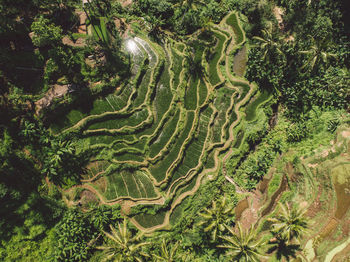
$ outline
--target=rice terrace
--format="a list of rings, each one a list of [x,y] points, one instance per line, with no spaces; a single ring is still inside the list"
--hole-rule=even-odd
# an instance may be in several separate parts
[[[345,0],[102,0],[20,0],[16,1],[0,0],[0,117],[0,261],[89,262],[109,261],[128,262],[162,261],[215,262],[238,261],[251,262],[341,262],[350,261],[350,35],[347,19],[350,15]]]
[[[100,203],[111,205],[120,203],[126,214],[131,207],[137,205],[169,205],[168,211],[152,215],[140,215],[133,217],[132,221],[138,228],[147,231],[168,227],[181,214],[178,210],[173,216],[175,208],[181,209],[181,204],[186,197],[195,194],[202,180],[216,178],[224,156],[232,153],[230,149],[235,142],[246,118],[247,104],[261,96],[256,87],[243,78],[236,75],[232,70],[234,59],[233,51],[243,49],[245,42],[245,36],[239,22],[236,12],[227,15],[222,22],[211,29],[212,36],[202,31],[198,31],[188,37],[189,46],[168,38],[161,46],[145,36],[132,36],[124,42],[125,51],[130,53],[133,63],[131,79],[117,89],[115,93],[94,101],[92,110],[87,114],[74,109],[63,119],[53,124],[52,128],[58,132],[79,134],[80,138],[81,150],[89,150],[93,153],[81,186],[75,187],[67,192],[74,195],[73,191],[78,191],[84,197],[83,189],[91,192]],[[249,107],[249,119],[257,109],[256,105]],[[196,74],[191,74],[190,70],[201,70]],[[199,68],[190,68],[194,62]],[[270,97],[265,97],[260,103],[264,102]]]

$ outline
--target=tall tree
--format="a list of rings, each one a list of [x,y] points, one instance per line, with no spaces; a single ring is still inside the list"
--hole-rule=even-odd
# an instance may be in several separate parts
[[[107,261],[112,260],[118,262],[142,262],[145,257],[149,257],[149,255],[142,251],[143,247],[150,244],[149,242],[142,242],[141,239],[143,234],[138,234],[134,236],[127,226],[127,221],[125,218],[123,224],[118,223],[118,229],[116,229],[110,225],[111,232],[110,233],[103,231],[105,235],[110,241],[105,244],[107,245],[97,247],[97,249],[103,250],[104,257],[102,261]]]
[[[215,243],[217,239],[219,233],[223,233],[226,229],[225,225],[232,223],[234,216],[234,210],[233,206],[228,204],[226,196],[221,199],[217,201],[213,201],[211,208],[205,208],[203,212],[199,213],[201,220],[196,226],[204,227],[204,232],[210,232],[211,238]]]
[[[34,34],[32,38],[32,41],[34,45],[39,47],[48,46],[53,46],[59,44],[62,38],[62,30],[60,27],[53,25],[55,24],[50,23],[50,21],[42,16],[40,16],[37,20],[32,23],[31,28],[32,29]]]
[[[261,31],[262,36],[254,36],[253,39],[257,40],[261,49],[263,52],[263,57],[264,61],[265,59],[270,60],[270,59],[274,54],[283,55],[283,53],[281,49],[281,37],[275,37],[274,35],[272,23],[269,23],[267,27]]]
[[[257,233],[253,226],[247,231],[243,230],[241,225],[238,221],[237,225],[238,229],[238,235],[236,235],[233,228],[227,227],[227,228],[231,236],[219,236],[223,239],[228,243],[223,245],[218,245],[218,247],[227,249],[228,250],[226,254],[228,256],[234,261],[255,262],[259,262],[264,257],[261,250],[266,246],[266,242],[262,240],[257,240]]]
[[[322,40],[316,41],[312,36],[311,39],[311,45],[308,49],[308,50],[299,51],[300,54],[305,54],[307,59],[305,63],[301,68],[301,70],[305,70],[304,69],[312,71],[319,67],[319,66],[323,65],[327,67],[331,59],[335,59],[337,57],[336,54],[329,52],[329,45],[327,40]]]
[[[156,259],[157,262],[174,262],[178,261],[179,258],[177,253],[179,242],[177,242],[174,244],[169,243],[167,244],[165,240],[166,239],[163,239],[159,255],[155,254],[153,255]]]
[[[306,210],[302,210],[301,208],[294,206],[291,209],[289,206],[279,203],[279,207],[280,211],[278,215],[268,220],[273,222],[272,228],[272,232],[276,237],[279,240],[289,243],[294,239],[298,240],[307,230],[308,226],[308,222],[306,216],[305,217]]]

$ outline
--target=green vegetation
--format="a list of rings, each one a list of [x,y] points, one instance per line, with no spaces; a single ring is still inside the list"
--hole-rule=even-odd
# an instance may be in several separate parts
[[[349,153],[350,121],[349,32],[346,26],[348,11],[345,1],[251,0],[144,0],[124,1],[88,0],[16,1],[0,0],[0,168],[0,261],[279,261],[348,260],[345,245],[348,241],[349,213]]]

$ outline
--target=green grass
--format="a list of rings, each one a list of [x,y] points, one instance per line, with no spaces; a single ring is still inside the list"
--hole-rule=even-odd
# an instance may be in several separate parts
[[[182,68],[182,64],[183,58],[180,56],[174,51],[172,51],[173,61],[172,71],[174,72],[174,77],[175,75],[173,82],[173,86],[176,91],[178,84],[179,86],[180,79],[180,75]]]
[[[259,93],[257,98],[255,99],[247,106],[245,111],[246,115],[246,119],[247,121],[251,121],[255,119],[256,115],[256,111],[258,107],[268,100],[269,100],[272,95],[269,93],[265,91],[261,92],[263,93]]]
[[[199,105],[202,105],[204,103],[207,96],[208,92],[207,88],[203,80],[202,79],[200,80],[199,91],[198,89],[199,95]]]
[[[141,162],[145,159],[144,158],[141,153],[138,155],[134,153],[124,153],[126,154],[117,155],[115,156],[115,160],[120,161],[130,161]]]
[[[181,218],[187,203],[188,203],[189,199],[187,198],[186,198],[180,203],[182,204],[177,205],[170,216],[170,221],[171,225],[175,225],[180,219]]]
[[[170,77],[168,71],[168,66],[169,66],[166,62],[166,65],[160,78],[159,82],[157,86],[156,93],[154,101],[154,107],[156,111],[156,123],[158,123],[168,109],[170,105],[173,95],[170,89]]]
[[[167,156],[159,163],[157,165],[150,168],[150,171],[153,177],[158,181],[160,181],[164,179],[166,174],[166,171],[178,156],[180,149],[188,135],[192,127],[194,118],[194,113],[192,112],[188,112],[187,114],[187,118],[184,129],[182,130],[180,135],[176,142]]]
[[[174,173],[171,180],[173,182],[178,178],[182,176],[185,176],[189,170],[195,167],[196,167],[199,162],[202,151],[207,133],[208,132],[208,128],[205,129],[203,128],[197,139],[193,139],[189,146],[185,149],[184,156],[177,169]]]
[[[152,158],[162,150],[171,137],[175,131],[177,123],[179,119],[180,112],[181,111],[177,110],[174,116],[168,121],[159,134],[152,142],[150,146],[150,157]]]
[[[143,173],[141,172],[136,172],[138,173],[134,174],[137,182],[139,186],[140,190],[143,190],[141,191],[146,193],[142,196],[148,198],[153,198],[157,196],[153,185],[151,180]]]
[[[142,226],[146,228],[152,227],[160,224],[163,223],[165,217],[165,213],[164,211],[162,212],[158,212],[158,213],[154,215],[148,214],[144,214],[138,215],[134,217],[137,222]]]
[[[243,42],[244,38],[244,33],[240,27],[239,24],[238,15],[237,13],[233,13],[227,18],[226,23],[230,26],[231,26],[235,34],[235,38],[236,44],[240,44]]]
[[[197,176],[195,176],[189,181],[187,181],[187,183],[181,185],[178,189],[175,195],[175,198],[177,198],[182,194],[186,192],[192,190],[195,185],[197,180]]]
[[[119,172],[115,172],[107,177],[108,184],[105,192],[102,192],[105,198],[109,200],[115,199],[122,196],[129,196],[128,190],[124,183],[126,183],[125,178],[123,174]]]
[[[219,113],[218,114],[215,120],[213,128],[214,134],[214,141],[212,142],[220,142],[221,140],[222,128],[224,124],[226,121],[226,113],[229,108],[231,102],[231,96],[233,95],[233,91],[231,90],[222,88],[217,92],[219,93],[215,101],[214,100],[214,105],[217,109]]]
[[[122,128],[126,126],[135,126],[146,120],[148,116],[148,111],[146,109],[136,112],[129,117],[121,118],[114,119],[100,122],[98,122],[98,120],[93,124],[88,127],[89,130],[104,128],[113,129],[118,129]]]
[[[197,88],[199,80],[198,78],[195,79],[191,78],[189,86],[186,88],[185,101],[185,108],[189,110],[193,110],[196,109],[197,105]]]
[[[271,197],[278,189],[281,183],[282,177],[283,179],[283,174],[279,173],[275,173],[271,179],[271,180],[268,185],[268,189],[267,193],[268,197]]]
[[[106,26],[106,22],[107,18],[105,17],[101,17],[97,18],[93,18],[90,22],[89,20],[86,22],[89,27],[89,24],[92,28],[91,29],[92,33],[96,40],[100,40],[106,43],[107,45],[109,42],[109,38]]]
[[[137,96],[133,102],[133,106],[135,107],[140,105],[144,102],[148,89],[148,85],[151,77],[151,73],[149,69],[146,74],[144,76],[142,80],[140,85],[138,86],[137,95]]]
[[[251,87],[250,88],[249,84],[241,82],[233,82],[234,86],[238,87],[240,90],[240,97],[238,98],[236,98],[235,102],[237,103],[243,99],[244,99],[247,94],[249,91]]]
[[[235,139],[234,146],[232,147],[236,148],[239,148],[241,144],[244,137],[244,132],[243,130],[239,130],[239,131],[236,136]]]
[[[107,177],[108,181],[108,184],[106,192],[102,194],[109,200],[114,199],[118,197],[125,196],[129,196],[135,198],[142,198],[149,197],[147,198],[157,197],[152,183],[146,175],[140,172],[117,171],[119,172],[115,172]]]
[[[109,136],[111,135],[106,135],[90,136],[86,138],[85,139],[91,144],[111,144],[112,142],[120,139],[121,140],[132,141],[134,137],[132,136],[134,135],[125,135],[119,134],[121,135]]]
[[[219,33],[214,33],[216,38],[217,38],[217,46],[215,49],[215,51],[210,61],[209,66],[209,75],[211,84],[214,85],[218,84],[220,81],[220,79],[217,70],[217,65],[219,60],[221,56],[222,48],[223,50],[223,45],[225,41],[225,36],[224,36]]]
[[[215,165],[214,155],[214,151],[212,151],[208,156],[207,160],[205,164],[205,168],[209,169],[214,167]]]
[[[130,196],[134,198],[141,198],[142,196],[142,192],[139,187],[136,181],[136,180],[135,176],[131,173],[129,173],[125,175],[124,178],[126,181],[129,193],[129,197]]]

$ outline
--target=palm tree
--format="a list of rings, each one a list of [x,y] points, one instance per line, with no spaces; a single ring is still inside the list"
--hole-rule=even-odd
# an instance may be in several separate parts
[[[205,208],[203,212],[198,214],[203,219],[196,225],[200,226],[204,226],[204,232],[211,232],[211,237],[214,242],[216,241],[219,232],[224,232],[226,229],[225,225],[229,224],[232,221],[234,213],[234,209],[232,205],[227,205],[227,199],[225,196],[220,200],[216,202],[214,200],[210,209]]]
[[[160,18],[154,16],[150,16],[148,19],[150,26],[148,31],[150,35],[157,39],[163,34],[162,29],[163,24],[164,26],[164,20],[163,20]]]
[[[218,247],[228,249],[226,254],[231,257],[233,261],[256,262],[261,261],[261,258],[266,258],[261,254],[261,249],[266,246],[266,242],[256,239],[257,233],[254,229],[252,224],[250,229],[246,231],[243,230],[241,224],[238,222],[237,224],[239,233],[236,235],[233,228],[227,227],[228,231],[229,229],[230,236],[219,236],[223,239],[229,243],[222,245],[218,245]]]
[[[279,204],[280,210],[280,214],[273,218],[270,218],[269,221],[273,222],[272,229],[272,233],[276,236],[277,240],[284,242],[288,244],[294,239],[298,240],[302,235],[302,234],[306,232],[308,227],[308,222],[305,216],[306,210],[302,210],[298,207],[292,206],[294,207],[290,208],[286,205]]]
[[[142,247],[151,243],[147,242],[139,242],[143,234],[139,234],[133,237],[132,234],[128,229],[126,220],[125,218],[122,226],[119,222],[118,225],[118,230],[110,225],[111,232],[110,233],[103,231],[106,237],[111,241],[106,244],[108,245],[96,247],[98,249],[103,250],[104,256],[103,261],[109,261],[111,260],[117,262],[142,262],[144,257],[150,257],[142,251]]]
[[[267,28],[262,30],[261,33],[262,33],[262,37],[255,36],[252,38],[256,40],[260,43],[260,47],[263,51],[263,57],[264,61],[267,58],[271,57],[274,52],[278,54],[283,56],[284,54],[281,49],[281,45],[280,40],[283,38],[281,37],[276,40],[275,39],[273,35],[273,30],[272,23],[269,23],[268,27]]]
[[[201,0],[180,0],[179,3],[175,4],[173,7],[174,9],[180,7],[182,10],[182,14],[180,18],[178,19],[181,19],[181,24],[183,21],[186,13],[187,13],[191,10],[197,10],[197,6],[200,5],[206,5],[204,4],[206,3]]]
[[[320,41],[316,41],[313,37],[311,37],[312,41],[312,44],[308,50],[300,51],[298,52],[305,55],[308,57],[306,62],[301,68],[302,70],[306,68],[307,69],[311,71],[313,71],[318,65],[322,64],[327,65],[331,59],[335,59],[337,57],[336,54],[331,53],[326,50],[329,48],[327,41],[325,40]]]
[[[152,255],[155,257],[157,262],[173,262],[178,261],[177,258],[178,258],[177,253],[179,242],[176,242],[174,246],[173,244],[170,248],[170,250],[168,250],[167,245],[164,239],[163,238],[161,249],[161,254],[159,255]]]
[[[214,25],[213,21],[211,20],[213,19],[207,16],[202,16],[200,20],[202,25],[202,32],[211,33],[212,29]]]

